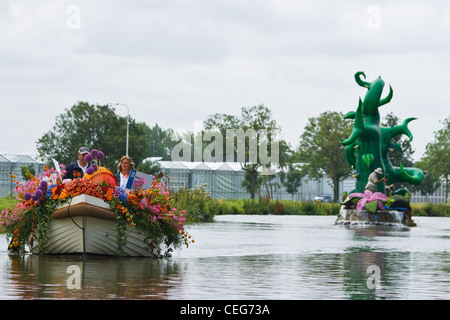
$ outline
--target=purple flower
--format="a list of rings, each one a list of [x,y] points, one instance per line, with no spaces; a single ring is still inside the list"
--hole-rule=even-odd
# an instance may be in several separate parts
[[[39,185],[38,188],[38,189],[42,189],[40,190],[44,191],[46,190],[48,185],[47,182],[48,181],[42,180]]]
[[[84,158],[86,162],[91,162],[93,160],[93,156],[89,153],[87,154],[86,154]]]
[[[31,199],[34,201],[36,201],[40,198],[38,197],[37,197],[34,193],[31,197]]]
[[[98,155],[98,150],[96,149],[92,149],[91,152],[91,156],[92,154],[93,158],[96,158]]]
[[[38,198],[42,197],[43,195],[43,191],[40,189],[38,189],[36,190],[34,195]]]
[[[102,151],[98,151],[97,159],[100,160],[102,160],[104,157],[104,153]]]
[[[114,191],[114,196],[115,198],[119,198],[120,194],[123,192],[122,188],[118,187],[116,187],[116,189]]]
[[[360,198],[360,199],[357,204],[357,210],[362,210],[368,202],[377,201],[377,203],[378,209],[383,210],[385,206],[381,203],[385,201],[389,198],[385,194],[378,192],[373,193],[369,190],[365,190],[364,193],[353,193],[348,196],[349,199],[354,198]]]
[[[99,169],[98,165],[95,163],[93,163],[92,166],[93,170],[96,171]]]
[[[86,173],[89,175],[91,175],[95,172],[94,169],[95,168],[90,167],[86,169]]]
[[[29,200],[33,197],[32,196],[30,192],[26,192],[24,195],[24,200],[28,201]]]

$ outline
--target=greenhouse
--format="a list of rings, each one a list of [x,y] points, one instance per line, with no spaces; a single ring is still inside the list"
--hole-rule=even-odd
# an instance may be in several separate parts
[[[0,197],[5,197],[9,195],[14,189],[14,182],[10,175],[15,175],[19,181],[25,178],[22,175],[21,166],[25,166],[28,168],[33,168],[36,174],[43,172],[44,168],[44,164],[37,161],[28,155],[8,154],[0,154]]]
[[[194,188],[205,184],[205,190],[210,193],[212,198],[235,199],[249,199],[250,195],[242,184],[244,177],[244,171],[241,167],[240,163],[230,162],[194,162],[172,161],[158,161],[161,169],[170,179],[170,189],[175,191],[181,188]],[[281,200],[294,200],[299,201],[310,200],[314,200],[318,197],[333,199],[333,191],[331,179],[324,175],[318,180],[308,179],[308,177],[302,178],[300,186],[298,188],[298,192],[292,195],[287,192],[280,180],[279,171],[270,182],[273,186],[271,198]],[[424,196],[417,192],[413,193],[411,197],[411,202],[427,202],[440,203],[445,202],[445,195],[444,191],[445,187],[442,184],[433,194]],[[339,183],[339,199],[341,199],[344,191],[350,191],[354,188],[355,182],[355,178],[348,178]],[[261,187],[260,195],[265,196],[267,192],[265,188]]]
[[[170,185],[172,190],[177,190],[180,188],[193,188],[205,184],[205,190],[210,193],[212,198],[235,199],[250,199],[250,194],[242,184],[244,177],[244,171],[241,167],[240,163],[232,162],[194,162],[172,161],[158,161],[162,171],[170,178]],[[271,198],[282,200],[311,200],[320,195],[327,195],[332,197],[333,193],[332,187],[330,186],[331,180],[324,175],[320,181],[303,179],[297,193],[293,195],[288,193],[281,182],[278,173],[270,181],[272,188]],[[267,192],[265,187],[261,187],[260,195],[265,196]],[[342,190],[343,184],[342,182],[340,188]]]
[[[239,163],[233,162],[197,162],[175,161],[163,161],[150,158],[147,160],[156,160],[164,173],[169,177],[171,190],[176,191],[182,188],[193,188],[204,185],[206,191],[210,193],[212,198],[235,199],[250,199],[250,194],[242,184],[244,177],[244,171]],[[278,172],[268,182],[272,185],[270,198],[281,200],[313,200],[319,196],[333,199],[333,190],[331,180],[324,174],[320,180],[311,180],[306,177],[302,178],[297,194],[288,194],[280,179]],[[21,166],[33,168],[36,174],[41,174],[44,170],[44,164],[37,161],[28,155],[6,154],[0,154],[0,197],[7,197],[14,189],[14,182],[10,175],[16,175],[18,181],[23,180]],[[441,185],[434,193],[426,196],[415,193],[411,196],[411,202],[427,202],[440,203],[445,202],[445,186]],[[340,192],[339,199],[341,199],[343,191],[348,191],[353,189],[355,181],[352,177],[340,182],[339,188]],[[265,196],[268,189],[262,185],[259,195]],[[151,180],[150,176],[139,172],[146,180]]]

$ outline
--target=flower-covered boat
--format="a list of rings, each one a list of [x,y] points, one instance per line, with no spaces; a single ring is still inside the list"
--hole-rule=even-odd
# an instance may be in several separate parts
[[[364,193],[351,193],[343,202],[339,214],[335,223],[342,225],[375,225],[394,226],[398,225],[405,226],[415,226],[411,213],[411,208],[408,201],[407,201],[401,196],[390,198],[384,194],[379,192],[372,193],[370,190],[365,190]]]
[[[89,254],[135,256],[166,256],[183,243],[187,246],[193,241],[185,229],[185,210],[179,211],[171,204],[168,190],[159,178],[153,179],[150,187],[145,189],[135,187],[131,190],[123,190],[117,186],[115,179],[111,172],[105,168],[97,165],[81,178],[63,180],[63,171],[59,168],[47,169],[42,175],[35,177],[30,175],[24,184],[15,186],[19,202],[15,208],[2,211],[0,218],[0,226],[11,239],[8,249],[13,252],[23,252],[27,246],[31,253],[47,254]]]

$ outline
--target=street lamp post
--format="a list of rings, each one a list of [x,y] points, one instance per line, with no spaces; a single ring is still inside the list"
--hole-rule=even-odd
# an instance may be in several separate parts
[[[127,104],[121,103],[109,103],[109,105],[119,105],[126,106],[127,110],[127,124],[126,141],[126,156],[128,156],[129,136],[129,106]]]

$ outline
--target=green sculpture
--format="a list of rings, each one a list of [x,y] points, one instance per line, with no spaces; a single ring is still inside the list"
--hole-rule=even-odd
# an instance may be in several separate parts
[[[371,82],[367,82],[361,79],[361,75],[366,78],[364,72],[356,72],[355,79],[359,85],[368,89],[363,101],[359,100],[359,104],[356,111],[352,111],[346,114],[344,118],[349,119],[354,119],[354,124],[352,132],[348,139],[341,139],[344,146],[346,146],[345,151],[346,158],[350,164],[356,171],[356,184],[354,192],[363,192],[367,183],[369,175],[378,168],[381,168],[384,175],[386,185],[390,185],[396,182],[408,182],[414,184],[419,184],[424,178],[423,172],[417,168],[404,168],[400,163],[400,167],[394,167],[388,157],[389,148],[395,150],[402,152],[401,146],[396,143],[390,143],[393,137],[403,134],[407,135],[411,141],[413,137],[407,126],[409,122],[417,118],[408,118],[400,125],[388,128],[380,127],[380,116],[378,108],[390,102],[393,96],[393,91],[391,85],[389,93],[385,98],[381,98],[382,93],[385,83],[380,77]],[[376,190],[385,194],[385,187],[383,183],[379,183]]]

